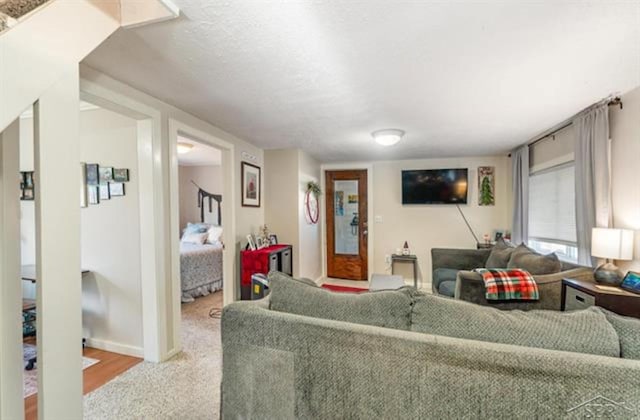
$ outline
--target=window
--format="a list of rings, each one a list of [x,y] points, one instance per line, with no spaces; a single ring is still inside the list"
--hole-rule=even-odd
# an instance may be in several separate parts
[[[560,259],[571,262],[577,262],[577,244],[575,214],[575,170],[573,162],[539,171],[530,175],[529,184],[529,246],[540,252],[545,253],[555,252]]]

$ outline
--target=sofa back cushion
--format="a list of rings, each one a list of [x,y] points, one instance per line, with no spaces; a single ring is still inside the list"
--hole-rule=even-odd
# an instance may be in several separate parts
[[[318,318],[342,321],[396,329],[410,330],[412,297],[415,289],[408,287],[395,290],[385,290],[360,293],[337,293],[318,287],[300,282],[284,274],[272,271],[269,275],[270,287],[270,309],[277,311]]]
[[[523,244],[521,244],[511,253],[507,268],[518,268],[523,269],[534,275],[541,275],[552,274],[560,272],[562,266],[556,254],[542,255],[532,250]]]
[[[486,268],[507,268],[507,265],[514,250],[517,249],[514,245],[500,238],[493,247],[486,263]]]
[[[599,308],[601,312],[605,314],[606,317],[618,334],[620,346],[620,354],[621,358],[640,360],[640,319],[633,318],[622,316],[607,310]]]
[[[620,357],[620,346],[616,332],[604,315],[596,308],[573,312],[567,312],[536,310],[526,312],[517,310],[505,311],[461,301],[423,294],[416,296],[413,309],[411,330],[424,333],[482,341],[601,355],[615,357]]]

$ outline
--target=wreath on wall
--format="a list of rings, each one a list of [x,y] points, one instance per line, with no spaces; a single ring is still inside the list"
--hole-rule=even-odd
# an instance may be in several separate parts
[[[307,189],[305,197],[305,208],[306,214],[308,221],[312,224],[317,224],[319,219],[319,201],[318,199],[322,192],[319,184],[313,181],[307,183]]]

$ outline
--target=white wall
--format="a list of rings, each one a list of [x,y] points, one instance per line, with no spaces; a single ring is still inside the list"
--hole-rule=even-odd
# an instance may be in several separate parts
[[[130,181],[125,184],[125,196],[103,201],[98,205],[94,205],[81,209],[81,251],[82,267],[92,272],[83,279],[83,333],[92,346],[141,356],[142,343],[142,322],[140,266],[139,211],[137,175],[137,134],[136,121],[103,109],[80,112],[80,160],[84,162],[129,169]],[[34,201],[21,201],[22,264],[31,264],[35,263],[35,234]],[[21,170],[33,170],[33,140],[32,119],[28,118],[21,125],[21,145],[25,153],[21,153]],[[35,295],[32,284],[24,283],[25,295]]]
[[[622,96],[623,108],[615,107],[610,107],[610,132],[612,140],[612,198],[613,220],[614,227],[631,229],[636,230],[635,253],[634,260],[629,262],[622,262],[617,263],[622,269],[640,271],[640,185],[638,173],[638,162],[640,162],[640,86]]]
[[[306,277],[315,280],[322,276],[321,227],[322,220],[320,218],[317,224],[312,224],[308,219],[306,215],[305,204],[305,199],[308,182],[313,181],[319,184],[321,173],[319,162],[303,151],[299,151],[298,156],[298,215],[299,237],[298,241],[299,247],[299,273],[301,277]]]
[[[412,253],[418,256],[420,287],[431,289],[431,257],[430,252],[432,248],[475,248],[476,244],[455,206],[447,205],[419,205],[403,206],[401,195],[401,170],[414,169],[469,168],[469,187],[468,204],[461,207],[476,234],[481,240],[484,233],[491,234],[494,229],[511,229],[511,178],[510,161],[507,156],[472,157],[371,162],[372,189],[369,196],[370,206],[373,202],[373,220],[369,220],[370,229],[373,229],[373,258],[369,262],[369,274],[390,272],[390,268],[385,261],[385,257],[393,253],[407,241]],[[477,166],[495,166],[495,206],[478,206]],[[408,278],[412,277],[411,266],[397,264],[397,272]]]
[[[277,234],[279,242],[293,245],[293,272],[294,276],[318,279],[322,274],[320,225],[311,223],[307,220],[304,202],[308,181],[319,182],[320,174],[320,165],[316,160],[306,153],[297,149],[265,150],[265,222],[271,232]]]
[[[193,181],[206,191],[210,193],[222,195],[223,191],[222,168],[218,165],[198,166],[186,166],[180,165],[178,173],[179,179],[180,201],[179,205],[180,211],[180,226],[181,230],[185,228],[188,223],[200,222],[201,210],[198,206],[198,188],[190,181]],[[205,200],[205,209],[204,216],[207,223],[217,224],[218,218],[217,213],[217,201],[212,201],[212,213],[209,212],[208,200]]]

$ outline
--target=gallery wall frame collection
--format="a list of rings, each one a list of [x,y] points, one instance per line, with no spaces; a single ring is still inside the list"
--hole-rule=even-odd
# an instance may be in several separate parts
[[[103,201],[109,200],[114,197],[118,197],[125,196],[125,183],[129,181],[129,169],[125,168],[116,168],[108,166],[101,166],[95,163],[81,163],[82,178],[81,193],[81,206],[85,207],[88,205],[96,205]]]

